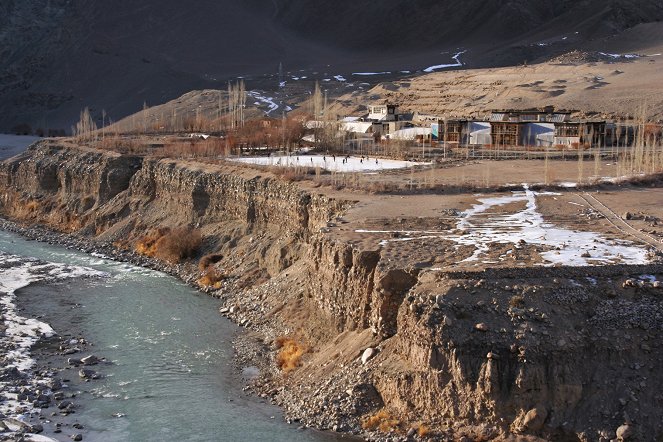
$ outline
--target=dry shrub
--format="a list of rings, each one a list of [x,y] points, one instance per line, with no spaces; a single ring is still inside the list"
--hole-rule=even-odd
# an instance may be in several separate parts
[[[136,251],[141,254],[152,257],[155,257],[173,263],[178,263],[185,259],[190,258],[196,253],[202,242],[202,237],[199,231],[188,228],[178,228],[174,229],[166,228],[160,228],[155,230],[141,239],[136,244]]]
[[[109,135],[93,143],[92,146],[99,149],[112,151],[125,154],[143,154],[149,151],[147,144],[138,139],[127,137],[121,137],[117,135]]]
[[[201,258],[198,265],[200,271],[205,271],[209,266],[217,263],[223,259],[223,255],[219,254],[207,254]]]
[[[203,275],[198,280],[198,285],[205,287],[211,287],[217,289],[221,288],[221,283],[224,277],[219,271],[209,266],[205,271]]]
[[[291,182],[301,181],[315,176],[315,169],[310,167],[300,166],[291,167],[285,166],[273,165],[265,167],[267,170],[285,180]]]
[[[302,356],[307,350],[305,346],[291,338],[283,337],[278,337],[275,342],[276,346],[279,350],[276,359],[277,364],[281,370],[287,373],[295,369],[301,365],[300,361]]]
[[[524,306],[525,302],[523,297],[518,295],[517,295],[510,297],[509,305],[512,307],[517,308],[521,308]]]
[[[153,152],[157,156],[171,158],[216,158],[228,156],[230,152],[225,140],[217,137],[211,137],[207,139],[190,138],[185,140],[179,139],[174,139],[168,140],[162,148]]]
[[[384,408],[375,414],[366,418],[362,422],[362,428],[366,430],[378,430],[385,433],[398,429],[400,421],[392,416]]]

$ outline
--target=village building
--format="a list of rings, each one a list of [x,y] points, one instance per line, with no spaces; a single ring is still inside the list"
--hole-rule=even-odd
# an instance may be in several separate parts
[[[607,139],[606,134],[606,121],[600,121],[572,122],[568,121],[555,125],[555,137],[554,144],[557,146],[605,146],[607,141],[612,141]]]
[[[555,126],[570,119],[571,111],[556,111],[551,106],[543,109],[513,110],[495,111],[490,115],[489,120],[491,127],[491,144],[495,146],[541,146],[548,147],[554,145]]]
[[[431,125],[431,129],[433,140],[437,140],[439,143],[458,144],[462,144],[466,127],[468,120],[456,119],[445,119]]]
[[[398,105],[387,104],[385,105],[368,105],[368,114],[366,117],[366,121],[381,122],[388,122],[399,121]]]
[[[388,104],[384,105],[368,105],[368,114],[362,119],[367,122],[371,122],[372,126],[370,130],[371,133],[387,138],[392,134],[404,129],[413,127],[412,116],[407,114],[401,114],[397,105]]]

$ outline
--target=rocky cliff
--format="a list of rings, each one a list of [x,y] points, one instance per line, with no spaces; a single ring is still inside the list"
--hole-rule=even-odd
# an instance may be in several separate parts
[[[126,247],[156,227],[194,227],[203,233],[203,253],[219,255],[216,268],[225,274],[225,287],[214,293],[225,301],[224,314],[258,333],[248,333],[238,351],[241,360],[263,361],[264,375],[253,386],[261,394],[286,408],[289,417],[320,428],[375,435],[374,429],[398,437],[434,437],[441,440],[501,440],[519,435],[527,440],[605,441],[618,438],[647,441],[661,440],[663,416],[663,361],[657,357],[663,341],[663,304],[661,287],[642,275],[663,275],[661,266],[531,269],[465,272],[425,269],[403,257],[387,256],[379,245],[348,240],[331,232],[351,203],[268,173],[226,164],[216,165],[114,154],[47,141],[0,165],[0,211],[4,216],[30,224],[42,223],[59,230]],[[288,337],[306,349],[296,369],[282,373],[273,364],[275,350],[270,344],[278,337]],[[191,275],[197,273],[197,259],[184,266]]]

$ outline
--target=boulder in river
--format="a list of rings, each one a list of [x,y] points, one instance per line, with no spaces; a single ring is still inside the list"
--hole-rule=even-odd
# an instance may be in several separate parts
[[[85,357],[80,360],[82,364],[87,366],[92,365],[96,365],[100,360],[97,356],[93,355],[90,355]]]
[[[90,369],[80,369],[79,372],[79,376],[84,379],[99,379],[100,375],[95,371]]]

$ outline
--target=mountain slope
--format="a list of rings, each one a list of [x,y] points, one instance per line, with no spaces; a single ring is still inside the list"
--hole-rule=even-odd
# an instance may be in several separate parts
[[[162,103],[192,89],[225,88],[225,80],[244,75],[249,83],[275,77],[280,62],[291,72],[307,68],[310,77],[328,66],[339,74],[361,71],[419,68],[446,61],[441,51],[468,49],[462,60],[469,67],[505,66],[541,59],[620,32],[639,23],[663,20],[663,6],[659,0],[623,0],[599,1],[543,0],[535,2],[523,0],[387,0],[379,2],[304,0],[201,0],[186,6],[176,0],[89,2],[82,0],[50,0],[45,8],[40,0],[4,0],[0,5],[0,130],[7,130],[17,123],[28,123],[35,127],[68,129],[82,107],[88,105],[99,120],[103,108],[115,121],[147,104]]]

